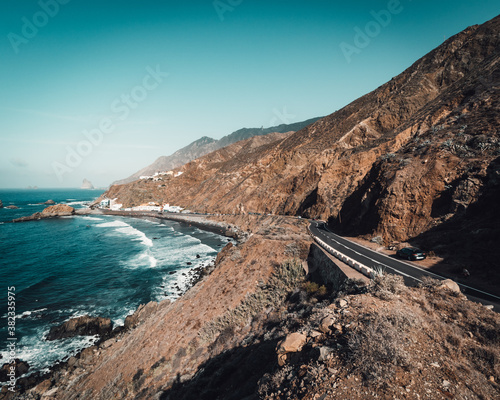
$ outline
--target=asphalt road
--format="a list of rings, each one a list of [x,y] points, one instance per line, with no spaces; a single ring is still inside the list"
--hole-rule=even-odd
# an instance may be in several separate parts
[[[318,238],[340,252],[366,266],[376,270],[381,269],[389,273],[402,275],[406,284],[410,286],[416,286],[426,276],[436,279],[443,280],[447,278],[428,271],[394,257],[379,253],[368,248],[341,237],[329,231],[323,222],[317,221],[312,221],[310,227],[311,233]],[[500,297],[485,292],[462,284],[458,283],[462,291],[470,300],[487,305],[493,305],[495,311],[500,312]]]

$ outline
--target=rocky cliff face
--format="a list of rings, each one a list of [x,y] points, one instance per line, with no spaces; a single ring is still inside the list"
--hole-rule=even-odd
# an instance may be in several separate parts
[[[108,196],[117,197],[125,204],[140,203],[139,199],[163,200],[195,210],[228,213],[238,213],[244,211],[298,215],[328,219],[333,229],[355,235],[380,235],[387,241],[412,239],[446,223],[466,218],[470,206],[487,202],[483,197],[497,191],[500,142],[498,127],[500,122],[499,101],[499,84],[500,16],[482,25],[470,27],[451,38],[392,80],[340,110],[285,138],[259,147],[249,146],[244,142],[235,148],[230,146],[185,165],[180,169],[182,176],[170,180],[160,187],[154,182],[136,182],[130,185],[111,188]],[[484,209],[487,221],[498,217],[497,207]],[[476,226],[476,231],[484,228]]]

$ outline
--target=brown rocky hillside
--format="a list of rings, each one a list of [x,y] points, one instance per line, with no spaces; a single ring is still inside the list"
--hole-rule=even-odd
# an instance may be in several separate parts
[[[455,254],[457,245],[469,252],[460,255],[466,262],[479,263],[483,269],[499,257],[500,217],[496,203],[498,198],[500,142],[498,129],[500,121],[499,88],[500,16],[482,25],[470,27],[449,39],[389,82],[338,111],[285,138],[275,136],[237,143],[198,159],[180,168],[182,175],[164,182],[142,181],[110,188],[106,196],[119,198],[126,206],[146,201],[164,201],[198,211],[229,213],[256,212],[296,215],[328,219],[333,230],[354,235],[381,236],[385,242],[416,239],[431,249],[448,254]]]

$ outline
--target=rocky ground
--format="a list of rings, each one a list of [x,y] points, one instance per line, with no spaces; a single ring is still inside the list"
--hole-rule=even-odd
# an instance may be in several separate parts
[[[338,293],[328,293],[309,283],[299,285],[280,307],[261,313],[252,320],[250,326],[232,326],[219,335],[213,346],[220,351],[201,367],[194,377],[184,382],[177,382],[161,395],[160,399],[371,399],[377,398],[398,399],[494,399],[500,396],[498,381],[500,369],[500,319],[498,315],[480,305],[467,301],[462,295],[431,281],[421,288],[407,288],[398,277],[382,276],[366,287],[351,281]]]

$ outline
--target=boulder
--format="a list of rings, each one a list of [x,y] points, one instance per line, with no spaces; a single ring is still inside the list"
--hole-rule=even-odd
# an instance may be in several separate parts
[[[3,208],[3,204],[1,200],[0,201],[0,208]]]
[[[67,363],[69,367],[75,367],[78,361],[79,360],[75,357],[73,356],[69,358]]]
[[[307,343],[307,336],[298,332],[287,335],[285,339],[278,343],[277,348],[278,362],[279,366],[284,366],[293,354],[301,351],[303,346]]]
[[[348,304],[346,300],[342,299],[339,299],[337,303],[339,308],[344,308],[348,306]]]
[[[20,208],[14,205],[10,205],[5,207],[7,209],[16,209]]]
[[[450,290],[454,292],[461,293],[461,292],[460,288],[456,282],[450,279],[445,279],[440,286],[437,287],[440,289],[445,289]]]
[[[278,344],[277,350],[278,354],[284,354],[292,352],[299,352],[306,343],[307,341],[307,336],[303,334],[295,332],[297,333],[292,333],[288,335],[285,339]]]
[[[49,332],[46,339],[50,341],[60,339],[77,336],[90,336],[97,335],[104,336],[109,335],[112,331],[112,322],[109,318],[91,317],[87,315],[81,317],[73,318],[58,326],[52,327]]]
[[[51,200],[48,200],[45,202],[41,204],[50,205],[55,205],[55,201]]]
[[[13,364],[12,362],[12,364],[5,363],[0,370],[0,382],[5,382],[9,380],[10,378],[8,375],[9,372],[11,367],[15,367],[15,376],[16,378],[27,373],[30,367],[28,363],[23,361],[19,359],[15,359]]]
[[[59,204],[51,206],[50,206],[46,208],[42,211],[42,214],[50,216],[59,216],[72,215],[75,213],[75,209],[72,207],[65,204]]]
[[[56,205],[50,206],[44,209],[41,213],[39,212],[35,213],[30,216],[22,217],[12,220],[13,223],[30,221],[62,216],[67,216],[74,215],[76,211],[74,208],[65,204],[58,204]]]
[[[335,318],[332,316],[326,316],[326,317],[322,319],[319,328],[319,330],[324,333],[328,333],[330,332],[330,328],[335,322]]]
[[[330,357],[333,351],[333,349],[327,346],[324,346],[319,348],[319,354],[318,361],[323,362],[327,361]]]

